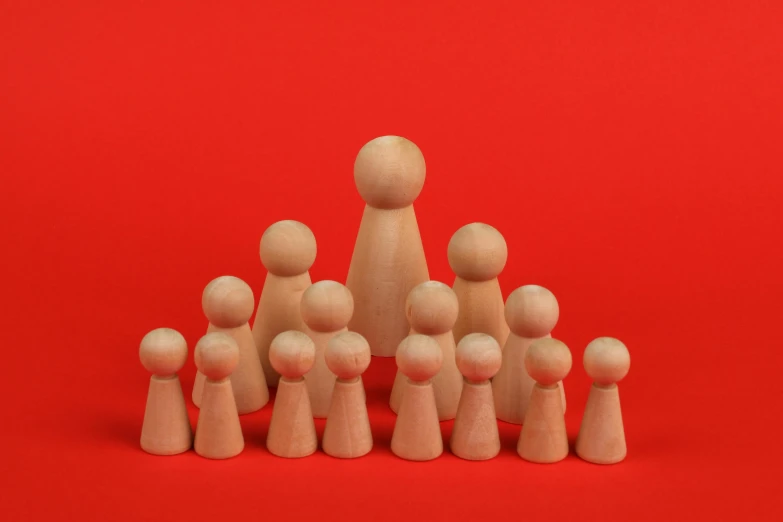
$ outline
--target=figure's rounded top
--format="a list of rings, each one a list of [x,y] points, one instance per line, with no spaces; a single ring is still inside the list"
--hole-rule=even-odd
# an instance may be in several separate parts
[[[308,372],[313,367],[316,352],[314,343],[308,335],[302,332],[293,330],[279,333],[272,341],[270,345],[269,358],[272,366],[282,377],[290,379],[298,379]]]
[[[609,337],[600,337],[589,343],[583,355],[583,362],[586,373],[598,385],[607,386],[621,381],[627,374],[630,368],[630,355],[626,346],[617,339]]]
[[[143,366],[151,373],[158,376],[170,376],[176,374],[184,365],[187,359],[187,344],[185,339],[178,331],[168,328],[158,328],[147,333],[142,339],[139,350],[140,359]]]
[[[534,341],[528,349],[525,358],[525,367],[530,377],[539,384],[546,387],[551,386],[563,380],[571,370],[572,364],[572,358],[569,348],[562,342],[553,338],[543,338]]]
[[[507,299],[505,307],[505,319],[511,331],[515,334],[522,337],[533,338],[545,337],[553,330],[559,318],[559,305],[553,293],[546,288],[536,285],[525,285],[514,290]]]
[[[457,276],[465,280],[478,281],[490,280],[497,277],[505,267],[508,256],[508,251],[506,241],[498,230],[491,226],[483,223],[471,223],[460,228],[453,235],[448,246],[448,260],[452,270]]]
[[[406,313],[410,326],[418,333],[433,335],[441,334],[452,330],[457,320],[459,306],[457,297],[453,290],[445,284],[437,281],[427,281],[416,286],[410,291],[406,301]]]
[[[353,314],[354,308],[354,300],[349,289],[336,281],[324,280],[312,284],[303,294],[301,302],[301,314],[304,322],[312,331],[330,332],[339,330],[346,327]]]
[[[328,367],[339,379],[348,380],[358,377],[367,370],[371,361],[371,353],[369,344],[363,336],[355,332],[346,331],[336,335],[329,340],[325,353],[325,361]]]
[[[364,201],[372,207],[383,209],[394,209],[407,207],[412,204],[420,194],[424,184],[426,172],[426,166],[421,150],[412,142],[400,136],[383,136],[374,139],[363,146],[357,155],[354,166],[354,177],[357,188]]]
[[[468,381],[476,383],[487,381],[496,375],[502,364],[502,352],[498,343],[492,336],[481,333],[472,333],[463,337],[456,347],[456,363],[460,372]]]
[[[440,370],[443,360],[443,355],[439,344],[431,337],[419,334],[414,334],[405,338],[399,345],[396,354],[396,363],[400,371],[413,382],[423,382],[433,378]]]
[[[195,348],[195,362],[198,370],[210,380],[217,381],[224,379],[230,376],[235,369],[239,361],[239,349],[235,340],[228,334],[221,332],[211,332],[202,337],[198,342]]]
[[[275,223],[268,227],[262,236],[260,244],[260,255],[263,266],[272,274],[283,277],[288,277],[302,274],[310,270],[316,258],[317,250],[316,239],[311,229],[301,222],[290,220],[283,220]]]
[[[202,297],[202,307],[205,315],[211,324],[220,328],[236,328],[248,322],[253,312],[254,306],[254,295],[249,285],[240,279],[232,276],[222,276],[213,280],[205,287]]]

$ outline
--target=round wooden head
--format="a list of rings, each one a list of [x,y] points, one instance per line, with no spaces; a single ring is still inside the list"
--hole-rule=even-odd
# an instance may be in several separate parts
[[[198,342],[195,348],[195,363],[199,371],[206,376],[208,380],[218,381],[229,377],[236,367],[239,361],[239,349],[235,340],[227,334],[222,332],[211,332],[202,337]]]
[[[464,226],[455,232],[448,245],[448,260],[453,272],[462,279],[473,281],[484,281],[497,278],[504,268],[508,257],[507,243],[498,230],[489,225],[481,223],[473,223]]]
[[[260,245],[260,255],[263,266],[272,274],[283,277],[289,277],[299,275],[309,271],[315,261],[317,250],[315,237],[311,230],[301,222],[289,220],[285,220],[272,224],[263,234]]]
[[[597,385],[607,386],[621,381],[627,374],[630,368],[630,355],[626,346],[620,341],[614,338],[602,337],[594,340],[588,344],[583,356],[583,362],[586,373]]]
[[[176,374],[184,365],[187,359],[187,344],[185,339],[178,331],[168,328],[159,328],[147,333],[142,339],[139,350],[140,360],[145,369],[156,376],[167,377]]]
[[[235,328],[243,325],[249,321],[254,309],[254,295],[249,285],[240,279],[232,276],[221,276],[210,282],[206,287],[202,296],[202,307],[205,315],[211,324],[220,328]]]
[[[372,140],[363,146],[357,155],[354,166],[354,177],[357,188],[361,196],[369,206],[381,209],[395,209],[410,206],[420,194],[425,181],[426,169],[424,158],[421,151],[413,142],[399,136],[383,136]]]
[[[338,282],[326,280],[313,283],[303,294],[300,308],[303,321],[312,331],[329,332],[336,331],[346,327],[353,314],[354,306],[353,298],[349,289]]]
[[[325,353],[325,361],[329,370],[342,380],[350,380],[359,377],[369,366],[371,359],[371,353],[369,344],[363,336],[357,333],[345,331],[336,335],[329,340]]]
[[[469,381],[478,383],[487,381],[496,375],[502,364],[502,353],[499,344],[492,336],[481,333],[472,333],[463,337],[456,347],[456,364],[461,374]]]
[[[459,306],[457,296],[449,286],[437,281],[428,281],[415,286],[409,293],[406,303],[406,313],[410,326],[418,333],[430,335],[435,335],[448,332],[453,329],[457,319]]]
[[[569,349],[563,342],[552,338],[543,338],[534,341],[528,349],[525,358],[525,367],[530,377],[539,384],[546,387],[551,386],[563,380],[568,374],[572,366],[572,357]]]
[[[400,371],[413,382],[423,382],[433,378],[440,370],[443,360],[442,351],[437,341],[427,335],[415,334],[407,337],[399,344],[396,354],[396,363]]]
[[[269,357],[272,367],[283,377],[289,379],[299,379],[313,367],[316,352],[314,343],[308,335],[302,332],[293,330],[280,333],[273,339],[270,346]]]
[[[553,293],[544,287],[533,285],[527,285],[514,290],[507,299],[505,307],[505,319],[511,331],[518,336],[529,338],[535,338],[544,337],[551,333],[559,318],[559,305]]]

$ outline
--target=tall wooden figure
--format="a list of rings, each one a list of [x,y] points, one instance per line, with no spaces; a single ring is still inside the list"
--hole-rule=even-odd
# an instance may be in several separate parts
[[[190,449],[192,445],[192,433],[182,389],[177,373],[184,365],[187,359],[187,345],[183,336],[177,331],[167,328],[161,328],[149,332],[141,341],[139,352],[142,365],[153,374],[150,381],[141,435],[141,446],[144,451],[157,455],[172,455],[181,453]]]
[[[311,284],[309,271],[315,261],[317,250],[315,237],[307,226],[297,221],[285,220],[271,225],[263,234],[260,244],[260,256],[263,266],[268,270],[260,296],[252,330],[254,339],[267,384],[276,387],[280,376],[271,365],[269,358],[269,351],[272,339],[280,333],[291,330],[304,331],[304,324],[301,318],[300,305],[302,294]]]
[[[357,189],[366,203],[347,277],[346,285],[350,290],[356,303],[356,311],[348,326],[349,330],[358,332],[367,339],[375,356],[394,357],[398,344],[408,335],[409,326],[405,314],[405,299],[414,286],[430,279],[413,203],[422,190],[425,179],[425,162],[421,152],[415,144],[402,137],[384,136],[370,141],[358,153],[354,166],[354,176]]]
[[[616,383],[622,380],[628,373],[630,366],[630,355],[625,345],[617,339],[602,336],[588,344],[583,357],[584,368],[594,383],[590,391],[575,449],[578,456],[584,460],[598,464],[612,464],[620,462],[626,458],[627,450],[618,387]]]

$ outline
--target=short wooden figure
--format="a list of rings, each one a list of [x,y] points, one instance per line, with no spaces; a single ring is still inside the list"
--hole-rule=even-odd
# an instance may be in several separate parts
[[[354,458],[363,456],[371,451],[373,444],[372,434],[366,404],[366,400],[361,375],[369,366],[371,359],[370,345],[360,334],[353,332],[343,332],[330,339],[325,354],[325,360],[328,367],[337,377],[323,436],[322,446],[325,453],[338,458]]]
[[[244,440],[230,377],[240,361],[239,347],[233,337],[223,332],[210,332],[200,339],[195,347],[195,362],[198,369],[205,377],[194,443],[196,453],[209,459],[227,459],[240,454],[244,448]]]
[[[148,391],[147,400],[141,434],[141,446],[144,451],[157,455],[172,455],[185,452],[191,448],[193,436],[182,389],[177,373],[184,365],[187,359],[187,344],[184,338],[178,331],[167,328],[159,328],[148,333],[141,341],[139,352],[142,365],[152,374]]]
[[[315,238],[311,230],[301,222],[286,220],[272,224],[263,234],[260,244],[260,256],[263,266],[268,270],[259,300],[252,331],[267,384],[272,387],[276,387],[280,376],[271,365],[269,358],[269,349],[273,338],[283,332],[291,330],[304,331],[304,324],[301,318],[300,305],[302,294],[311,284],[309,271],[315,260],[317,251]]]
[[[543,338],[533,342],[527,351],[525,361],[527,372],[535,382],[529,402],[517,447],[518,454],[526,460],[537,463],[553,463],[562,460],[568,455],[569,449],[561,397],[558,383],[566,377],[572,366],[571,353],[565,344],[553,338]]]
[[[450,441],[450,449],[456,456],[468,460],[487,460],[496,457],[500,450],[500,442],[490,379],[499,371],[502,360],[502,354],[499,344],[491,335],[480,333],[475,333],[464,336],[456,348],[456,363],[465,380]]]
[[[594,382],[589,394],[575,449],[578,456],[586,461],[598,464],[612,464],[620,462],[626,458],[627,450],[618,387],[616,383],[622,380],[628,373],[630,366],[630,356],[627,348],[621,341],[608,337],[601,337],[589,343],[584,353],[583,362],[586,372]]]
[[[443,451],[443,443],[431,379],[437,374],[441,367],[443,359],[441,348],[433,338],[415,333],[403,340],[399,345],[396,356],[397,366],[407,378],[391,441],[391,449],[394,454],[404,459],[414,461],[427,461],[439,457]]]
[[[293,330],[276,335],[270,344],[269,358],[272,366],[280,376],[266,443],[267,448],[272,454],[286,458],[299,458],[313,454],[318,446],[318,442],[307,387],[303,377],[313,366],[316,352],[314,343],[307,334]]]

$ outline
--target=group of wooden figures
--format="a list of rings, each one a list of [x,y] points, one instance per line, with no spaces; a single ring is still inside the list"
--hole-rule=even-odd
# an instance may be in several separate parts
[[[255,298],[250,286],[236,277],[222,276],[209,283],[202,294],[202,308],[210,326],[193,350],[197,370],[191,399],[200,409],[195,436],[190,428],[184,396],[177,374],[188,358],[187,343],[181,334],[167,327],[151,331],[141,341],[140,358],[145,368],[152,373],[140,444],[146,452],[161,455],[179,454],[193,447],[200,456],[217,459],[236,457],[245,447],[239,416],[260,410],[270,401],[269,387],[277,387],[266,443],[268,450],[279,457],[296,458],[313,454],[319,446],[313,418],[326,418],[321,449],[336,458],[356,458],[367,454],[374,447],[362,376],[374,357],[395,357],[398,369],[388,404],[397,415],[390,450],[408,461],[436,459],[444,450],[439,421],[455,419],[449,446],[454,455],[470,460],[490,460],[501,451],[497,420],[522,425],[517,452],[526,460],[543,463],[562,461],[569,452],[564,420],[566,401],[562,382],[573,365],[570,349],[550,335],[559,318],[559,305],[551,291],[536,285],[519,286],[504,303],[498,278],[507,261],[507,245],[501,233],[489,225],[474,222],[459,229],[448,244],[448,261],[456,277],[452,287],[430,279],[413,205],[424,184],[424,160],[417,146],[403,138],[386,135],[363,146],[354,165],[355,184],[366,204],[345,286],[335,281],[312,282],[309,273],[317,255],[314,233],[303,223],[286,220],[271,225],[261,237],[260,256],[267,273],[251,329]],[[631,367],[628,351],[619,340],[602,336],[587,345],[582,363],[593,381],[575,449],[583,460],[603,464],[621,462],[627,453],[617,384]]]

